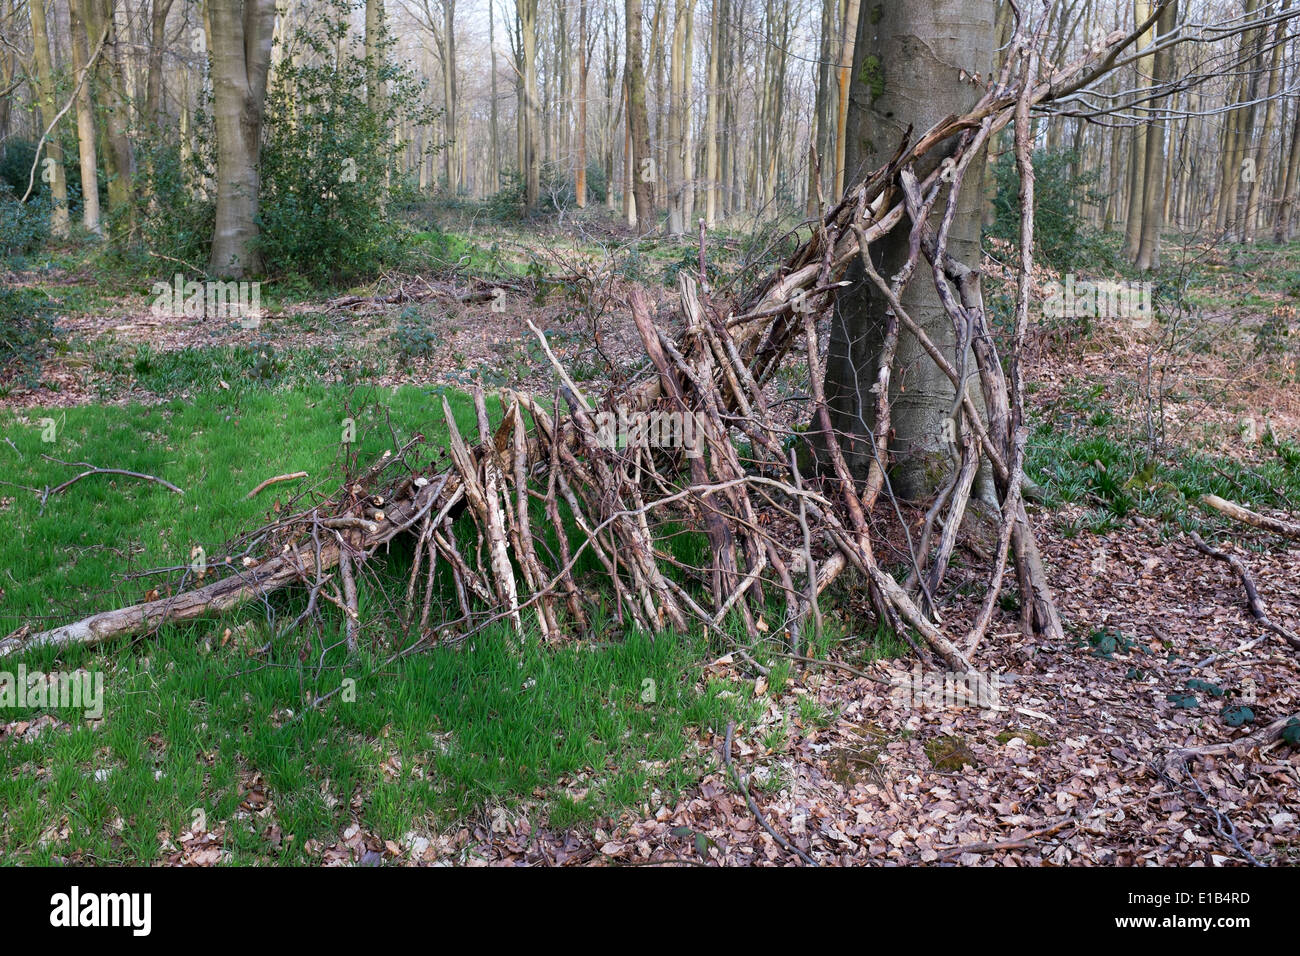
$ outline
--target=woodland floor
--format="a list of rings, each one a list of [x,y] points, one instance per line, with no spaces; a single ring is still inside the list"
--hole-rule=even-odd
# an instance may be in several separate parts
[[[1221,865],[1300,863],[1300,770],[1295,749],[1279,742],[1243,757],[1195,760],[1189,773],[1170,778],[1160,767],[1169,749],[1231,740],[1253,730],[1226,720],[1246,699],[1257,727],[1300,710],[1300,655],[1253,622],[1233,570],[1195,551],[1185,533],[1192,529],[1245,560],[1275,621],[1300,631],[1300,544],[1199,513],[1190,494],[1205,489],[1266,512],[1300,514],[1300,402],[1294,338],[1260,340],[1268,319],[1295,335],[1300,248],[1241,259],[1202,254],[1187,330],[1133,331],[1105,321],[1086,331],[1037,327],[1027,376],[1035,433],[1030,472],[1047,499],[1035,508],[1041,542],[1068,635],[1060,646],[1023,640],[1013,602],[1004,606],[974,663],[1004,678],[997,709],[901,707],[885,686],[830,666],[783,666],[760,678],[729,654],[703,664],[700,681],[718,680],[748,704],[736,732],[735,769],[751,778],[757,805],[773,827],[822,864]],[[621,302],[624,285],[643,279],[615,277],[601,293],[609,302],[595,322],[567,296],[509,289],[506,312],[434,296],[357,313],[303,302],[274,303],[264,326],[250,331],[149,314],[147,296],[95,290],[95,276],[62,266],[11,273],[9,281],[78,290],[60,325],[71,345],[47,366],[39,394],[12,387],[0,397],[15,428],[43,409],[99,403],[147,405],[263,375],[288,387],[315,379],[372,386],[463,386],[477,373],[490,385],[550,391],[550,378],[523,318],[542,326],[588,390],[598,393],[636,365],[638,342]],[[305,851],[319,863],[797,864],[765,831],[721,765],[725,722],[715,717],[686,731],[694,777],[674,793],[641,792],[610,814],[569,826],[552,823],[553,798],[522,795],[399,833],[372,824],[363,789],[354,794],[350,822]],[[841,592],[836,641],[825,657],[888,681],[912,671],[914,658],[878,656],[853,594]],[[157,862],[206,865],[227,859],[219,828],[158,835]],[[945,623],[960,634],[983,598],[983,575],[957,555],[945,587]],[[278,794],[252,775],[240,786],[245,814],[274,820]],[[432,315],[438,340],[405,355],[398,332],[403,322]],[[0,722],[0,748],[59,723],[56,718]],[[600,768],[585,768],[558,781],[564,793],[579,801]],[[802,387],[796,362],[773,385],[778,397],[797,396]],[[649,283],[662,303],[672,299],[670,283]],[[442,280],[450,291],[471,288],[463,276]],[[681,256],[679,248],[661,254],[661,266]]]

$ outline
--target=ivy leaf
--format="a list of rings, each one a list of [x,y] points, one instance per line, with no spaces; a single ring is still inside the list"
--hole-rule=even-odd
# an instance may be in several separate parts
[[[1228,726],[1236,727],[1255,722],[1255,715],[1252,709],[1243,705],[1225,707],[1221,715]]]

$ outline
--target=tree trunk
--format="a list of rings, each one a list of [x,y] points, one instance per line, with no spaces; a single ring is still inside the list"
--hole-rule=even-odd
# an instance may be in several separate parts
[[[33,0],[29,5],[30,19],[32,30],[36,72],[35,83],[41,116],[41,127],[38,136],[54,123],[57,112],[55,82],[43,0]],[[68,238],[70,228],[66,175],[63,163],[63,152],[57,124],[48,134],[44,145],[45,155],[37,171],[51,198],[50,233],[56,239]]]
[[[106,39],[94,72],[100,127],[100,152],[107,179],[108,207],[114,215],[114,232],[120,235],[134,235],[135,229],[131,190],[133,159],[128,130],[127,113],[115,19],[111,15],[114,8],[112,0],[77,0],[81,5],[82,18],[90,45],[97,44],[107,29]]]
[[[174,0],[154,0],[152,10],[148,56],[145,115],[148,122],[160,125],[163,108],[162,98],[163,68],[163,58],[166,42],[166,21]],[[76,0],[69,0],[74,4]]]
[[[721,52],[722,30],[721,17],[724,0],[712,0],[710,20],[710,29],[704,137],[705,154],[704,163],[705,217],[706,225],[712,227],[718,220],[718,196],[721,173],[719,141],[719,102],[722,83],[721,69],[722,59]]]
[[[523,172],[525,179],[525,205],[530,213],[536,209],[540,194],[540,166],[539,117],[537,91],[538,0],[516,0],[521,36],[523,75],[523,88],[522,92],[524,113]]]
[[[259,148],[275,16],[275,0],[210,0],[208,45],[211,55],[217,162],[217,193],[214,234],[209,268],[218,276],[240,278],[260,272],[261,263],[254,246],[260,187]]]
[[[1240,241],[1245,241],[1248,229],[1247,214],[1251,189],[1263,171],[1255,166],[1251,145],[1260,119],[1261,100],[1260,87],[1263,81],[1264,63],[1263,55],[1267,32],[1263,27],[1257,27],[1243,35],[1243,48],[1252,51],[1249,75],[1245,80],[1245,100],[1251,105],[1240,111],[1240,132],[1235,149],[1234,166],[1239,172],[1234,190],[1235,236]],[[1252,17],[1259,13],[1259,0],[1246,0],[1246,15]]]
[[[1162,116],[1148,126],[1142,194],[1141,232],[1135,265],[1141,270],[1157,269],[1160,264],[1160,235],[1164,222],[1164,204],[1167,181],[1165,155],[1166,121]],[[1168,46],[1154,55],[1153,72],[1153,85],[1157,88],[1173,78],[1174,49]],[[1174,31],[1177,21],[1177,0],[1172,0],[1162,12],[1157,23],[1158,37],[1163,38]]]
[[[686,105],[685,14],[686,0],[675,0],[671,52],[669,102],[666,141],[666,179],[668,190],[668,235],[681,236],[685,230],[683,195],[684,185],[684,164],[683,160],[684,122]]]
[[[74,73],[73,84],[81,83],[76,98],[76,111],[82,194],[82,224],[90,232],[101,236],[100,210],[94,116],[89,82],[82,82],[89,58],[87,39],[82,27],[79,9],[79,0],[69,0],[69,25],[71,54]]]
[[[833,166],[833,160],[828,164],[828,147],[832,141],[830,115],[833,109],[838,116],[831,80],[832,72],[831,58],[835,50],[836,14],[837,6],[835,0],[822,0],[820,12],[820,38],[817,68],[815,73],[816,81],[813,116],[812,144],[816,159],[816,166],[810,161],[805,214],[811,219],[817,215],[824,180],[821,175],[821,170]]]
[[[859,0],[845,0],[846,5],[843,20],[841,24],[840,45],[837,74],[838,100],[838,113],[836,125],[836,158],[834,166],[834,197],[843,195],[845,176],[845,167],[848,160],[848,137],[847,124],[850,107],[850,76],[856,71],[858,59],[855,52],[855,45],[859,36],[860,6]],[[879,5],[872,10],[884,10]]]
[[[1297,175],[1300,170],[1300,98],[1296,102],[1297,107],[1293,124],[1283,197],[1274,225],[1274,240],[1279,243],[1289,241],[1292,236],[1298,187]]]
[[[490,92],[490,142],[491,154],[489,166],[491,174],[489,193],[496,193],[500,188],[500,146],[498,104],[498,92],[494,14],[495,5],[489,1]]]
[[[625,72],[628,80],[628,114],[632,161],[631,168],[635,209],[635,221],[643,234],[654,228],[656,220],[654,197],[654,187],[657,176],[656,164],[651,154],[642,44],[642,23],[641,0],[625,0],[627,43]]]
[[[580,0],[579,13],[577,152],[575,183],[575,202],[578,208],[585,208],[587,204],[587,101],[589,58],[588,35],[588,11],[587,0]]]
[[[445,111],[444,119],[448,142],[443,152],[444,162],[444,179],[448,195],[456,195],[460,189],[459,168],[456,158],[459,152],[457,116],[456,52],[454,27],[455,9],[455,0],[443,0],[444,28],[443,44],[443,80]]]
[[[617,33],[617,17],[612,6],[607,6],[602,17],[602,33],[604,37],[604,121],[602,125],[602,147],[606,186],[605,206],[611,213],[616,209],[615,184],[615,155],[623,98],[618,80],[619,72]],[[620,91],[616,97],[615,89]]]
[[[1254,156],[1254,177],[1249,185],[1246,216],[1243,231],[1243,240],[1251,244],[1255,241],[1258,225],[1260,200],[1265,171],[1268,148],[1277,114],[1277,97],[1281,74],[1282,56],[1286,43],[1286,21],[1282,20],[1276,26],[1267,89],[1267,102],[1263,122]],[[1284,11],[1290,6],[1290,0],[1283,0],[1280,10]]]
[[[1220,234],[1229,227],[1235,204],[1236,185],[1242,172],[1236,161],[1240,119],[1243,110],[1235,108],[1226,115],[1224,122],[1221,149],[1220,178],[1215,199],[1215,233]],[[1242,95],[1242,82],[1239,78],[1233,85],[1232,102],[1240,104]]]
[[[1145,184],[1148,167],[1147,156],[1149,124],[1141,122],[1134,128],[1130,141],[1128,176],[1128,190],[1129,196],[1123,253],[1127,259],[1136,260],[1141,243],[1142,219],[1145,208]],[[1152,56],[1141,56],[1135,63],[1135,94],[1140,100],[1151,86]],[[1148,19],[1151,13],[1150,0],[1134,0],[1134,28]],[[1141,51],[1152,44],[1152,30],[1147,30],[1138,37],[1135,48]],[[1142,104],[1145,115],[1150,116],[1150,104]]]
[[[646,51],[646,67],[649,77],[647,81],[647,109],[649,140],[653,150],[651,154],[655,161],[652,195],[657,210],[666,207],[664,164],[666,135],[664,130],[666,109],[669,98],[666,92],[664,46],[664,31],[661,27],[669,0],[660,0],[653,6],[653,15],[649,22],[649,46]],[[652,106],[651,89],[653,93],[653,111]]]
[[[695,147],[692,131],[691,115],[694,50],[694,0],[688,0],[686,8],[685,49],[683,66],[685,99],[682,116],[683,128],[682,132],[683,182],[681,193],[681,201],[685,223],[690,226],[694,216],[695,201]]]
[[[887,164],[908,128],[921,132],[950,114],[962,114],[977,100],[980,90],[963,77],[989,73],[993,40],[993,9],[979,0],[920,0],[908,3],[863,8],[858,27],[849,102],[845,164],[853,173]],[[878,360],[888,321],[887,306],[856,262],[846,277],[855,284],[840,294],[831,331],[826,373],[826,396],[845,457],[855,474],[865,477],[872,459],[870,430],[873,424]],[[900,335],[894,367],[904,372],[890,383],[892,447],[898,466],[891,474],[894,490],[906,499],[926,496],[946,475],[953,465],[941,427],[953,404],[955,391],[950,381],[924,353],[916,339],[904,330]],[[949,239],[950,255],[973,268],[978,267],[984,157],[976,157],[967,169]],[[950,354],[957,350],[954,328],[929,278],[919,277],[907,286],[901,303],[941,349]],[[901,226],[875,245],[876,267],[882,276],[893,276],[907,258],[910,232]],[[922,178],[941,158],[933,155],[917,172]],[[945,205],[943,197],[934,206],[933,219],[936,229]]]
[[[0,44],[0,89],[9,90],[14,80],[16,54],[5,45]],[[0,97],[0,142],[6,141],[10,134],[11,107],[15,97],[16,89],[12,92]],[[8,14],[8,4],[0,4],[0,12]]]

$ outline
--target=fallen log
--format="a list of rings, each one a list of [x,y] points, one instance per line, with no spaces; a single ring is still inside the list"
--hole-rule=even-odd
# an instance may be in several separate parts
[[[111,639],[150,633],[165,623],[186,621],[225,612],[339,564],[339,544],[328,540],[318,546],[307,547],[305,542],[250,568],[243,569],[203,587],[162,598],[95,614],[73,623],[49,630],[20,636],[16,634],[0,640],[0,657],[23,651],[53,646],[58,647],[95,645]],[[393,504],[386,510],[384,521],[368,523],[372,529],[359,535],[357,546],[370,551],[392,539],[430,502],[426,500],[436,486],[424,485],[410,500]]]
[[[1300,524],[1260,514],[1240,505],[1212,494],[1201,495],[1201,502],[1217,511],[1245,524],[1298,540],[1300,540]]]

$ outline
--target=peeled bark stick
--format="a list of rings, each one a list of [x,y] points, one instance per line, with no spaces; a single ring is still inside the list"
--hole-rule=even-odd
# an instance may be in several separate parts
[[[302,577],[304,568],[309,573],[338,564],[338,546],[329,542],[321,547],[319,566],[310,546],[279,556],[247,572],[224,578],[205,587],[173,596],[96,614],[77,622],[47,631],[33,634],[25,639],[10,637],[0,641],[0,658],[16,652],[51,646],[94,645],[115,637],[146,633],[167,622],[190,620],[231,609],[257,597],[274,591]]]
[[[308,477],[308,473],[304,471],[299,471],[292,473],[279,475],[264,480],[246,495],[246,500],[250,500],[256,497],[261,491],[270,486],[276,484]]]
[[[476,468],[474,458],[462,438],[445,395],[442,400],[444,414],[449,430],[448,447],[455,465],[463,477],[467,500],[474,511],[480,515],[487,530],[490,568],[492,572],[492,580],[499,602],[508,609],[511,620],[517,633],[522,633],[522,623],[518,609],[518,600],[513,571],[510,562],[495,475],[499,467],[495,462],[485,461],[481,477]]]
[[[342,583],[345,605],[344,609],[346,617],[345,630],[347,648],[349,652],[355,652],[357,648],[357,640],[359,625],[359,615],[358,594],[352,567],[352,560],[342,539],[336,532],[339,542],[339,567]]]
[[[1204,542],[1196,532],[1191,532],[1190,537],[1197,549],[1203,553],[1229,564],[1237,574],[1246,590],[1249,608],[1254,618],[1264,627],[1276,633],[1295,649],[1300,650],[1300,637],[1270,619],[1263,601],[1260,597],[1253,580],[1243,562],[1235,556],[1214,548]]]
[[[1300,524],[1259,514],[1238,504],[1231,502],[1212,494],[1200,496],[1202,503],[1240,522],[1281,535],[1300,540]]]

